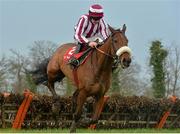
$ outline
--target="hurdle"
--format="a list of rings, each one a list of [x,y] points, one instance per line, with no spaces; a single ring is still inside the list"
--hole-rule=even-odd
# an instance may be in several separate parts
[[[173,96],[170,97],[171,102],[172,100],[173,105],[165,112],[160,121],[156,126],[156,128],[160,129],[163,128],[166,122],[167,118],[168,118],[173,107],[177,99],[177,97],[173,95]]]
[[[29,107],[34,95],[34,94],[27,89],[24,91],[24,97],[25,97],[17,112],[15,119],[12,126],[13,129],[21,129],[22,123],[23,123]]]

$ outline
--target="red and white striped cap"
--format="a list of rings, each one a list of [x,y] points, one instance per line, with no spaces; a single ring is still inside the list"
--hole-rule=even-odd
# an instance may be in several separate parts
[[[102,6],[98,4],[93,4],[95,5],[90,6],[89,12],[89,16],[94,17],[103,17],[104,15]]]

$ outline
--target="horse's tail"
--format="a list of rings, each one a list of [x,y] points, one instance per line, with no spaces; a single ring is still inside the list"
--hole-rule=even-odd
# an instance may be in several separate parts
[[[40,64],[36,65],[36,69],[35,70],[31,70],[31,71],[26,69],[26,73],[31,75],[33,81],[36,85],[41,84],[47,85],[48,78],[47,73],[47,66],[49,62],[50,58],[46,58],[48,59],[43,60]]]

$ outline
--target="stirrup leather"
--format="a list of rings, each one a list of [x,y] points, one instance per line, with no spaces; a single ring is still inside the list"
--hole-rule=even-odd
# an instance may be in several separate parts
[[[79,66],[80,64],[79,60],[74,58],[73,58],[69,60],[69,64],[76,66]]]

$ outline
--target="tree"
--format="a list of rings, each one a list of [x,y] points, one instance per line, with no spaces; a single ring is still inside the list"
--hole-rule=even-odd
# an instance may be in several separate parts
[[[154,97],[159,98],[161,98],[165,96],[166,89],[165,88],[165,67],[164,69],[165,60],[168,54],[167,50],[165,50],[161,44],[161,42],[157,40],[152,42],[152,46],[150,48],[150,61],[149,65],[152,67],[153,75],[154,75],[152,79],[151,78],[152,84],[152,85]]]
[[[112,87],[111,91],[114,93],[118,92],[116,93],[118,93],[120,89],[119,80],[119,74],[121,70],[122,72],[122,69],[121,68],[117,68],[117,69],[113,71],[112,76]]]
[[[54,43],[50,41],[41,40],[39,41],[34,41],[34,42],[30,48],[29,54],[27,55],[29,55],[29,59],[31,59],[31,66],[32,68],[37,66],[38,65],[43,61],[46,59],[50,58],[53,54],[57,48],[57,45]]]
[[[112,81],[111,89],[109,91],[110,94],[118,93],[122,95],[133,95],[137,94],[138,95],[142,93],[141,88],[143,83],[140,78],[139,74],[140,70],[140,66],[137,63],[133,62],[132,63],[127,69],[118,68],[113,72]]]
[[[67,96],[72,95],[72,94],[74,90],[73,91],[74,87],[75,86],[73,86],[71,81],[67,78],[66,78],[62,81],[65,82],[66,82],[66,94]]]
[[[166,81],[167,95],[177,95],[177,92],[180,88],[180,49],[177,47],[179,46],[171,45],[171,48],[167,49],[170,50],[167,52],[169,52],[166,62]]]
[[[1,57],[0,62],[0,90],[3,86],[4,88],[4,82],[7,76],[6,74],[7,72],[6,73],[7,69],[7,62],[5,57],[3,57],[5,56]]]
[[[31,91],[35,93],[37,92],[37,87],[33,81],[31,75],[27,73],[26,72],[24,78],[25,76],[25,82],[26,88],[27,88]]]
[[[25,87],[25,82],[24,84],[25,78],[24,80],[25,72],[24,68],[29,65],[29,61],[25,58],[26,57],[20,54],[20,53],[16,51],[11,49],[10,51],[11,51],[13,55],[8,59],[8,67],[9,75],[11,76],[9,76],[11,80],[12,80],[14,84],[13,83],[14,92],[17,93],[22,93],[22,92]]]

